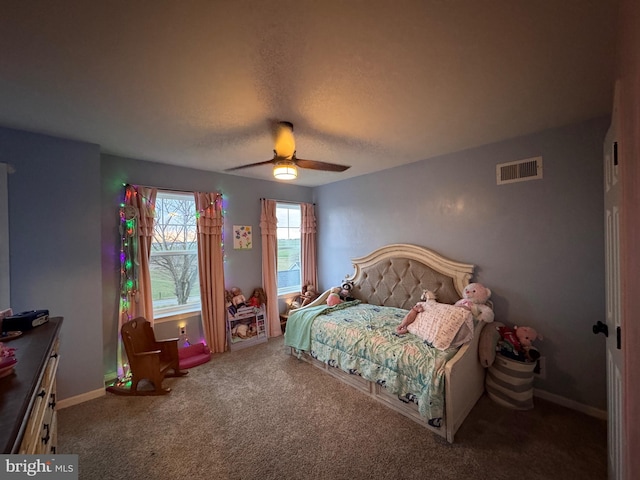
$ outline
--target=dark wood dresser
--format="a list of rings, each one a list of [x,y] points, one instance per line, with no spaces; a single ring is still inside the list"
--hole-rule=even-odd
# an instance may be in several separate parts
[[[25,332],[20,337],[5,343],[6,346],[16,348],[16,362],[14,374],[0,379],[0,447],[3,454],[44,454],[55,453],[57,440],[56,435],[56,373],[58,365],[58,339],[63,317],[50,317],[48,322]]]

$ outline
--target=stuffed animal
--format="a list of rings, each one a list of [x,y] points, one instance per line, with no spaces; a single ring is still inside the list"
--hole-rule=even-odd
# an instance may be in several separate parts
[[[237,324],[232,330],[232,335],[236,336],[242,339],[247,339],[250,335],[250,329],[249,325],[243,324]]]
[[[350,302],[351,300],[355,300],[355,299],[351,294],[351,290],[353,290],[353,282],[350,280],[345,280],[340,287],[340,291],[339,295],[343,302]]]
[[[254,322],[249,325],[249,329],[247,333],[248,338],[249,337],[252,337],[257,335],[257,324]]]
[[[491,367],[495,361],[496,351],[501,338],[499,330],[500,327],[504,327],[503,323],[495,321],[490,324],[485,325],[481,330],[478,347],[478,354],[481,365],[486,368]]]
[[[491,290],[479,283],[469,283],[464,289],[463,294],[463,298],[459,300],[454,305],[466,308],[471,311],[475,319],[487,323],[493,322],[494,318],[494,313],[492,309],[487,303],[491,295]]]
[[[531,362],[537,360],[540,356],[538,349],[531,344],[536,339],[544,339],[531,327],[521,327],[515,326],[512,328],[503,326],[497,329],[501,337],[498,343],[498,350],[504,356],[519,361],[527,361]]]
[[[526,360],[531,361],[535,361],[540,358],[540,354],[536,347],[532,345],[532,342],[536,340],[543,340],[543,336],[531,327],[524,326],[520,327],[515,326],[514,328],[518,339],[523,349]]]
[[[327,305],[332,306],[338,305],[338,304],[342,303],[342,299],[341,299],[339,294],[342,288],[338,287],[333,287],[330,292],[327,298]]]
[[[437,298],[436,294],[433,292],[429,290],[423,290],[421,297],[421,301],[431,303],[436,302]]]
[[[352,281],[346,280],[342,283],[341,288],[341,290],[339,294],[340,298],[344,301],[351,301],[356,299],[351,295],[351,293],[354,285]]]
[[[308,284],[302,287],[302,293],[300,301],[301,307],[305,306],[315,300],[319,296],[315,289],[315,286],[311,284]]]

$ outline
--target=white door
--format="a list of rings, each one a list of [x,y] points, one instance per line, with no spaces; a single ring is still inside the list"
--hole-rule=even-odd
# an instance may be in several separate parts
[[[623,411],[623,391],[622,387],[623,361],[621,338],[620,253],[620,215],[621,193],[620,170],[618,164],[618,142],[617,115],[619,108],[619,87],[615,85],[614,104],[611,126],[606,136],[604,146],[605,209],[606,313],[606,325],[599,323],[593,327],[594,333],[606,333],[607,386],[608,396],[608,467],[609,479],[623,480],[623,440],[624,436]]]

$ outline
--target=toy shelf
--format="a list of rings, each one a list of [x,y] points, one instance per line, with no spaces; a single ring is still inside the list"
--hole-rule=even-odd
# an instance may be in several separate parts
[[[266,310],[264,304],[259,307],[241,307],[235,313],[227,312],[227,336],[230,350],[236,350],[262,343],[267,341],[266,320]]]

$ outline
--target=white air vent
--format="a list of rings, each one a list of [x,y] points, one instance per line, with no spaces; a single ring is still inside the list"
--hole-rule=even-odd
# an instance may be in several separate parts
[[[543,175],[542,157],[530,158],[496,165],[496,171],[497,183],[498,185],[525,181],[529,180],[542,179]]]

